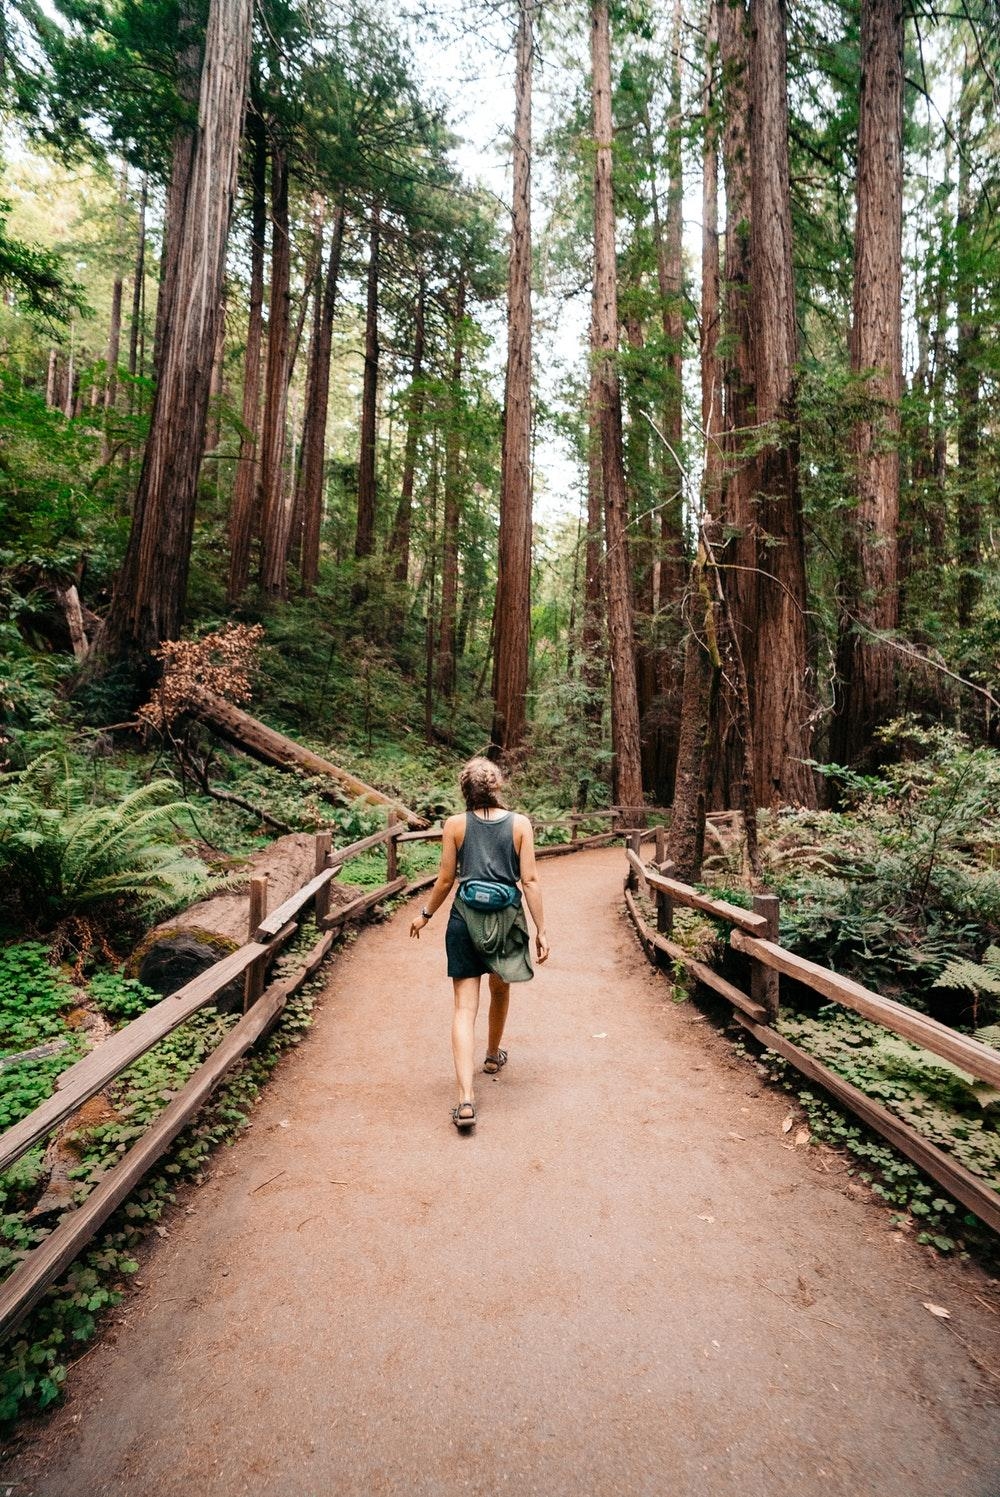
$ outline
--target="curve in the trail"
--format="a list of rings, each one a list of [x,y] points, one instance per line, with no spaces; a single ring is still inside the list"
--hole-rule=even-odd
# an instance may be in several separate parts
[[[444,978],[442,915],[418,943],[407,940],[408,911],[364,934],[335,962],[314,1030],[281,1067],[238,1144],[216,1156],[208,1183],[188,1196],[144,1261],[142,1292],[129,1298],[116,1329],[70,1378],[69,1398],[21,1460],[15,1497],[338,1497],[359,1494],[648,1494],[669,1497],[995,1497],[1000,1488],[1000,1412],[979,1364],[997,1363],[994,1317],[975,1272],[931,1260],[890,1227],[886,1212],[851,1196],[844,1162],[827,1150],[791,1147],[780,1126],[787,1108],[691,1006],[671,1003],[669,987],[646,966],[620,912],[622,853],[607,850],[542,865],[553,959],[532,985],[514,992],[505,1072],[479,1081],[480,1125],[467,1139],[450,1127],[449,986]],[[923,1302],[944,1304],[952,1320],[935,1319]]]

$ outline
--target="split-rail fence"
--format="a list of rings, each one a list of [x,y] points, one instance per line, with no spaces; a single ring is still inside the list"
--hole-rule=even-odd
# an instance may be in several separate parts
[[[778,1054],[884,1138],[996,1232],[1000,1232],[1000,1193],[779,1030],[779,984],[781,975],[857,1013],[993,1087],[1000,1089],[1000,1051],[783,948],[778,941],[779,901],[773,894],[755,894],[751,911],[707,895],[671,877],[672,865],[665,861],[664,830],[657,829],[656,861],[648,865],[641,860],[640,833],[629,833],[624,901],[648,959],[657,967],[682,965],[698,982],[732,1004],[736,1018],[764,1047]],[[671,937],[675,906],[695,909],[730,927],[729,946],[749,959],[749,993],[697,959]],[[656,929],[647,921],[635,896],[642,885],[656,906]]]

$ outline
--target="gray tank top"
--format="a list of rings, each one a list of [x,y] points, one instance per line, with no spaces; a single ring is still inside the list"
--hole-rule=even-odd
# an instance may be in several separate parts
[[[470,811],[466,813],[466,822],[464,839],[458,854],[458,880],[460,884],[468,880],[484,880],[514,885],[520,880],[520,862],[513,838],[515,814],[509,813],[500,819],[485,821]]]

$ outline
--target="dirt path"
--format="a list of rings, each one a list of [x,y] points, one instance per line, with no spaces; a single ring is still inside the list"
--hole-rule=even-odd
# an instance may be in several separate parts
[[[420,944],[407,942],[407,913],[366,934],[336,963],[313,1033],[281,1066],[245,1133],[150,1254],[121,1326],[71,1377],[67,1404],[44,1427],[13,1492],[41,1497],[353,1497],[357,1494],[540,1494],[544,1497],[995,1497],[1000,1491],[1000,1385],[984,1379],[954,1333],[997,1366],[999,1319],[973,1297],[975,1275],[931,1260],[892,1231],[885,1212],[848,1196],[843,1164],[824,1150],[790,1149],[779,1125],[787,1109],[689,1005],[673,1005],[619,915],[622,857],[616,850],[543,863],[553,962],[512,1004],[507,1071],[479,1081],[480,1123],[474,1136],[459,1139],[450,1124],[449,1009],[440,914]],[[921,1301],[945,1304],[953,1320],[934,1320]]]

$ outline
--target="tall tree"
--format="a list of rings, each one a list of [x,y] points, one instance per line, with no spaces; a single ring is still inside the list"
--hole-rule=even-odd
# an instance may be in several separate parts
[[[227,599],[230,604],[237,603],[247,586],[259,483],[258,456],[265,255],[267,216],[267,146],[264,122],[258,108],[248,110],[247,129],[250,152],[250,182],[251,214],[249,296],[242,407],[242,428],[229,521],[230,558]]]
[[[260,579],[263,590],[273,596],[284,597],[287,592],[287,563],[290,517],[285,485],[285,454],[289,376],[291,363],[291,300],[290,277],[291,255],[289,213],[289,170],[286,144],[276,134],[271,140],[271,266],[268,315],[264,413],[262,423],[260,477],[261,553]]]
[[[438,669],[438,687],[449,698],[455,691],[457,636],[460,501],[462,444],[462,368],[466,307],[466,277],[464,269],[458,271],[452,315],[453,339],[451,375],[448,402],[445,454],[444,503],[442,538],[442,579]]]
[[[301,580],[304,593],[311,593],[318,579],[321,526],[322,522],[326,432],[328,416],[332,338],[344,229],[344,205],[339,203],[335,209],[327,267],[318,304],[318,317],[311,348],[302,443],[302,460],[298,479],[299,497],[297,508],[302,516]]]
[[[372,554],[374,547],[376,512],[376,446],[379,366],[379,342],[378,309],[381,230],[381,207],[377,201],[371,211],[368,267],[367,274],[367,300],[358,482],[357,520],[355,542],[355,558],[360,560]]]
[[[751,689],[757,757],[757,804],[781,802],[815,804],[813,775],[804,762],[810,754],[811,723],[807,683],[807,613],[803,523],[798,474],[798,421],[795,382],[797,335],[788,156],[787,49],[785,0],[750,0],[750,159],[751,181],[750,252],[750,352],[758,446],[751,469],[758,528],[755,564],[758,574],[757,612],[742,622],[752,630],[753,658]]]
[[[968,628],[981,588],[979,569],[982,557],[982,505],[979,469],[982,414],[981,405],[980,361],[982,356],[979,331],[976,248],[976,197],[972,166],[973,138],[972,126],[977,82],[977,73],[969,42],[965,41],[958,109],[958,185],[956,305],[957,317],[955,362],[958,409],[957,458],[962,484],[958,505],[958,624]]]
[[[596,391],[601,441],[601,464],[606,544],[605,566],[612,712],[613,792],[616,804],[638,807],[643,804],[639,720],[633,637],[633,616],[630,565],[627,535],[628,510],[623,459],[621,392],[617,359],[619,334],[612,151],[613,129],[611,99],[610,27],[606,0],[595,0],[591,10],[591,69],[594,140],[594,264],[591,356],[597,371]]]
[[[518,0],[513,151],[513,196],[508,285],[508,341],[501,462],[500,527],[498,541],[498,573],[494,609],[493,750],[511,755],[517,752],[525,738],[529,648],[532,535],[531,439],[532,435],[531,290],[531,118],[534,0]]]
[[[198,477],[204,444],[212,360],[217,337],[229,229],[236,185],[241,130],[248,83],[252,12],[252,0],[211,0],[206,29],[196,129],[180,130],[175,146],[165,232],[167,267],[161,294],[169,299],[169,308],[160,308],[155,396],[128,546],[97,649],[106,660],[130,659],[144,665],[161,641],[176,637],[181,630],[193,534]]]
[[[719,161],[716,75],[718,58],[721,0],[708,0],[706,14],[702,103],[702,200],[700,354],[701,411],[704,479],[703,485],[706,507],[716,518],[721,472],[723,417],[722,369],[719,349],[720,333],[721,264],[718,219],[718,167]]]
[[[861,0],[861,54],[853,305],[850,345],[851,371],[865,385],[870,403],[853,431],[853,453],[856,466],[857,506],[849,595],[850,616],[845,621],[840,661],[842,682],[834,744],[837,755],[849,763],[869,746],[875,728],[893,712],[895,692],[892,653],[876,633],[896,629],[899,620],[898,557],[900,399],[902,388],[902,341],[903,7],[902,0]]]
[[[418,270],[414,314],[412,361],[407,406],[407,422],[399,501],[390,543],[390,554],[395,557],[394,575],[396,582],[406,584],[409,572],[413,499],[418,445],[425,401],[423,378],[424,370],[426,295],[426,274],[422,267]]]

